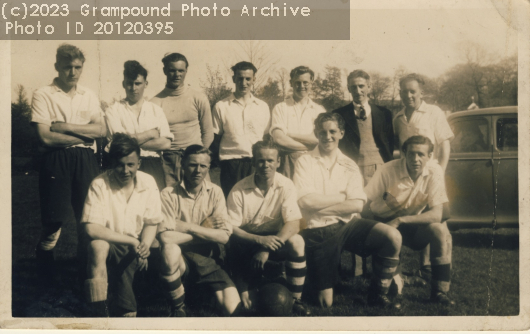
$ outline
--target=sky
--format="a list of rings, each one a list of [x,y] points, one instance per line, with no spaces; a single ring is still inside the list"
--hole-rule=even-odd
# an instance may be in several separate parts
[[[439,0],[429,5],[424,4],[413,6],[414,2],[401,3],[398,9],[392,7],[401,1],[392,2],[380,1],[377,8],[365,8],[364,2],[351,2],[350,41],[261,41],[276,63],[276,69],[284,68],[289,70],[299,65],[309,66],[317,73],[323,74],[326,65],[336,66],[349,72],[355,69],[363,69],[369,72],[376,71],[391,77],[395,69],[402,65],[410,72],[417,72],[433,78],[439,76],[456,64],[464,62],[461,45],[472,42],[479,44],[498,59],[515,54],[517,50],[517,32],[510,28],[497,9],[487,1],[473,0],[468,2]],[[205,81],[207,64],[214,69],[218,66],[231,84],[228,68],[239,60],[246,60],[241,45],[245,41],[68,41],[83,50],[87,59],[80,82],[98,94],[101,100],[109,102],[114,98],[125,97],[121,84],[124,61],[136,59],[147,68],[149,85],[145,93],[150,98],[164,88],[165,80],[162,70],[161,58],[168,52],[179,52],[186,55],[190,63],[186,80],[187,85],[200,89],[201,82]],[[50,83],[56,74],[54,67],[56,48],[65,41],[11,41],[11,80],[13,92],[17,84],[25,85],[29,97],[34,90]],[[343,77],[344,87],[347,80]]]

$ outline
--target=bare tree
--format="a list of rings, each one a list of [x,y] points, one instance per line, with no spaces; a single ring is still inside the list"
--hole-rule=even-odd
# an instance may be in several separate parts
[[[209,64],[206,64],[206,82],[200,81],[200,85],[203,90],[207,96],[212,107],[219,101],[225,98],[231,93],[231,89],[228,87],[228,83],[226,82],[219,69],[219,65],[214,71]]]
[[[371,92],[372,98],[374,103],[377,104],[388,97],[388,90],[391,85],[392,79],[388,77],[384,76],[378,72],[370,73],[372,89]]]
[[[277,75],[276,75],[280,90],[281,90],[282,96],[284,100],[291,92],[290,79],[290,75],[288,71],[284,68],[281,68],[281,69],[277,71]]]
[[[396,99],[398,98],[400,90],[399,83],[400,79],[408,72],[406,68],[404,66],[400,65],[397,69],[394,70],[394,74],[392,79],[391,88],[391,104],[393,108],[397,103],[396,104]]]

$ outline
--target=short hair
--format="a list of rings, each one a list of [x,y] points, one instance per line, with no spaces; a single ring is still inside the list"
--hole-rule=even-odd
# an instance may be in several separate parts
[[[146,69],[137,61],[133,60],[129,60],[124,63],[124,69],[123,74],[125,79],[136,80],[138,76],[138,75],[142,75],[146,81],[148,73]]]
[[[85,60],[85,57],[82,51],[78,48],[77,47],[70,44],[61,44],[58,48],[56,54],[56,64],[57,64],[64,61],[65,62],[71,62],[77,59],[81,60],[84,64]]]
[[[423,77],[418,74],[414,73],[412,73],[405,76],[400,79],[399,84],[400,88],[402,88],[405,83],[412,81],[417,81],[421,88],[422,87],[426,84],[425,83]]]
[[[322,130],[323,123],[328,121],[332,121],[336,122],[337,125],[340,130],[343,131],[345,130],[345,122],[343,118],[340,114],[336,113],[332,113],[326,112],[327,113],[322,113],[318,115],[314,122],[314,129],[315,135],[321,128]]]
[[[433,152],[434,148],[434,146],[431,140],[427,137],[419,135],[414,136],[410,137],[403,143],[402,147],[402,151],[406,153],[406,151],[409,145],[428,145],[428,152],[429,154]]]
[[[263,141],[259,141],[257,142],[252,145],[252,157],[256,157],[259,150],[266,149],[272,149],[277,151],[278,153],[278,158],[280,151],[280,147],[274,142],[270,136],[266,136]]]
[[[182,164],[184,164],[191,155],[205,154],[209,156],[211,161],[212,157],[212,152],[207,148],[201,145],[195,144],[187,147],[184,151],[182,157]]]
[[[291,70],[290,75],[291,80],[295,78],[304,74],[309,73],[310,75],[311,80],[315,80],[314,79],[315,74],[314,73],[309,67],[305,66],[299,66]]]
[[[252,70],[254,74],[258,71],[256,67],[250,62],[245,61],[241,61],[231,67],[231,69],[235,75],[237,71],[248,70]]]
[[[131,153],[136,152],[139,159],[140,157],[140,146],[137,140],[129,135],[124,133],[115,133],[112,138],[112,140],[109,151],[109,157],[112,166],[119,160],[130,155]]]
[[[356,78],[362,78],[369,82],[371,78],[369,74],[363,70],[355,70],[348,74],[347,81],[348,85],[351,79],[352,80]]]
[[[167,67],[169,63],[181,61],[185,62],[186,66],[187,69],[189,65],[189,63],[186,57],[183,55],[179,53],[169,53],[164,56],[162,60],[164,67]]]

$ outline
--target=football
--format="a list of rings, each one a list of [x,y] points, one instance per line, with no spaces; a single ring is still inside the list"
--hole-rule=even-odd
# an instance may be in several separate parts
[[[291,312],[294,301],[292,294],[284,285],[277,283],[269,283],[260,288],[258,294],[258,310],[265,316],[287,316],[291,315]]]

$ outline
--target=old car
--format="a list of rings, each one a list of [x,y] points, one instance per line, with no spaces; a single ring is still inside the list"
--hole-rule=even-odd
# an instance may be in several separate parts
[[[451,151],[446,173],[446,187],[450,203],[451,217],[448,222],[451,227],[518,227],[519,218],[518,209],[518,114],[516,106],[479,109],[470,111],[455,112],[448,117],[448,121],[455,135],[451,143]]]

